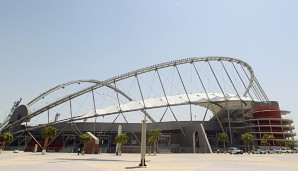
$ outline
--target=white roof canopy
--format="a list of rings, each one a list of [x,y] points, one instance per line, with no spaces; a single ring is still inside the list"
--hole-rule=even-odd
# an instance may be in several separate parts
[[[119,105],[112,105],[105,108],[99,109],[93,110],[86,114],[81,116],[81,118],[87,118],[101,116],[128,112],[141,110],[158,108],[170,106],[174,106],[192,104],[202,106],[208,108],[216,113],[222,109],[222,104],[237,105],[241,104],[241,102],[249,102],[254,101],[248,97],[238,97],[237,95],[225,94],[225,95],[218,93],[194,93],[192,94],[183,94],[172,96],[165,96],[158,98],[154,98],[144,99],[144,101],[131,101],[127,103]]]

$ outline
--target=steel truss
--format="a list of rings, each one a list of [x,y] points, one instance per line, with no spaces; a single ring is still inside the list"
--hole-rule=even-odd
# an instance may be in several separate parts
[[[8,124],[8,122],[1,126],[2,130],[10,130],[16,126],[36,116],[48,111],[48,123],[30,128],[31,129],[39,128],[49,124],[52,125],[65,122],[72,122],[77,120],[81,120],[89,118],[95,118],[95,126],[96,124],[96,118],[100,116],[118,114],[114,121],[114,123],[120,114],[125,120],[128,124],[128,122],[122,112],[129,112],[122,109],[123,104],[120,103],[119,94],[131,102],[136,102],[143,105],[143,107],[136,109],[144,113],[151,122],[155,122],[154,118],[149,114],[147,109],[151,109],[163,107],[167,107],[159,122],[163,120],[165,113],[169,110],[179,125],[182,133],[185,134],[172,109],[173,106],[184,105],[190,105],[190,119],[192,122],[192,105],[199,105],[207,108],[204,118],[205,119],[208,109],[213,112],[223,132],[225,131],[217,115],[222,110],[230,104],[235,102],[235,97],[237,97],[236,101],[240,101],[241,109],[244,116],[244,111],[242,105],[254,100],[261,101],[269,101],[269,100],[254,74],[252,67],[245,62],[238,59],[226,57],[206,57],[200,58],[194,57],[185,59],[171,61],[143,68],[110,78],[104,81],[92,80],[80,80],[68,82],[57,86],[41,94],[27,104],[28,108],[33,105],[45,97],[56,91],[71,85],[83,83],[89,83],[93,85],[78,91],[74,92],[51,103],[46,105],[13,123]],[[156,72],[162,89],[165,101],[165,105],[161,106],[151,107],[146,106],[146,100],[143,95],[139,79],[139,76],[149,72]],[[161,69],[174,67],[177,73],[184,92],[180,97],[185,97],[186,102],[179,104],[173,104],[167,99],[171,96],[166,93],[164,85],[159,72]],[[185,81],[182,77],[178,66],[185,64],[191,64],[194,69],[206,96],[206,101],[198,103],[193,101],[190,96],[194,94],[189,93],[185,85]],[[94,90],[101,88],[102,87],[106,87],[115,91],[117,98],[117,103],[116,107],[119,107],[119,112],[103,114],[99,115],[96,108],[94,94]],[[206,86],[202,79],[201,75],[195,64],[199,62],[206,62],[211,70],[214,77],[221,92],[222,100],[216,100],[212,99],[212,93],[208,93]],[[92,93],[93,103],[93,107],[92,114],[87,116],[82,115],[78,117],[72,117],[72,99],[74,99],[90,92]],[[235,92],[234,100],[224,91],[212,66],[210,61],[218,61],[222,66],[227,77]],[[136,101],[118,87],[116,82],[134,77],[137,79],[138,89],[141,97],[141,101]],[[71,114],[70,118],[54,122],[49,122],[49,110],[68,101],[69,101]],[[232,79],[223,62],[227,62],[231,63],[245,90],[243,94],[238,91]],[[238,70],[235,66],[235,64],[239,64],[245,74],[246,78],[242,78]],[[228,109],[229,133],[232,134],[231,129],[229,107]],[[250,90],[254,93],[257,99],[253,99]],[[245,84],[244,79],[248,79],[248,84]],[[233,142],[232,137],[229,142]],[[129,110],[133,112],[137,110]],[[248,95],[251,98],[247,98]],[[94,126],[94,132],[96,130]]]

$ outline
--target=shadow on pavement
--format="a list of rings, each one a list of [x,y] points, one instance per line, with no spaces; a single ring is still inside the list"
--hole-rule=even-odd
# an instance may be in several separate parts
[[[81,159],[77,158],[79,159],[73,158],[57,158],[57,160],[61,160],[68,161],[66,160],[73,161],[101,161],[116,162],[137,162],[139,161],[135,161],[121,160],[106,159],[87,158],[85,159],[79,158]]]

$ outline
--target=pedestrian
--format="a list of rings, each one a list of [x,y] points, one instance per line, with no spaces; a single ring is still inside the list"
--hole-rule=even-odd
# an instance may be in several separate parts
[[[83,146],[83,144],[81,142],[78,147],[78,155],[81,153],[83,156],[82,152],[83,148],[82,150]]]
[[[78,156],[81,152],[81,149],[79,144],[78,147],[77,151],[78,153],[77,152]]]

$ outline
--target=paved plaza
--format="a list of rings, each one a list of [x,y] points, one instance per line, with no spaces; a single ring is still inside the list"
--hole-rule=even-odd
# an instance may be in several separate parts
[[[3,171],[69,171],[94,171],[127,170],[133,170],[176,171],[186,171],[203,170],[214,171],[219,170],[242,171],[247,170],[262,171],[266,170],[274,171],[278,171],[282,170],[287,171],[298,171],[298,154],[273,154],[251,155],[245,154],[241,155],[219,154],[157,154],[157,156],[147,155],[146,154],[147,168],[136,168],[140,161],[140,154],[122,154],[122,156],[117,156],[113,154],[82,155],[78,155],[74,153],[48,153],[45,155],[41,155],[41,153],[34,153],[24,152],[14,153],[11,151],[3,151],[0,155],[0,170]]]

